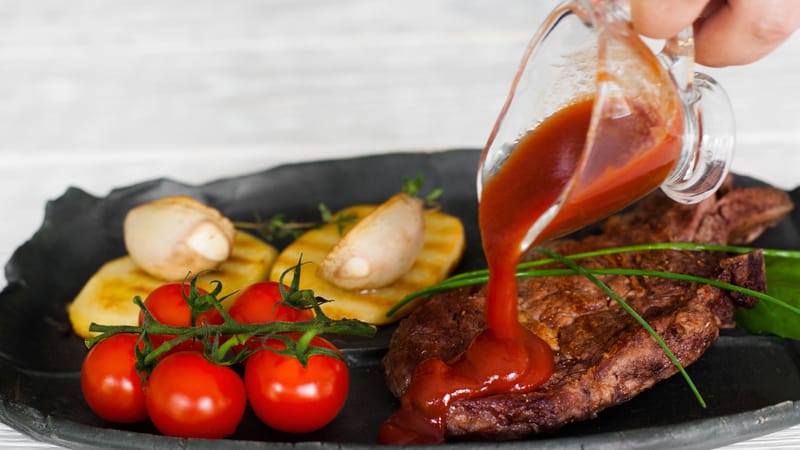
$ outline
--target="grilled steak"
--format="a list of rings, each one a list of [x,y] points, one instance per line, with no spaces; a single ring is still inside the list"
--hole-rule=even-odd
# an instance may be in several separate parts
[[[520,322],[547,342],[555,353],[555,372],[546,383],[530,393],[494,395],[451,402],[445,419],[448,438],[491,439],[514,439],[533,433],[552,430],[572,422],[593,418],[599,411],[628,400],[678,371],[651,336],[610,298],[582,276],[522,279],[519,283]],[[695,206],[678,205],[659,193],[652,195],[631,212],[609,218],[600,233],[578,240],[558,240],[547,245],[562,254],[633,244],[672,241],[689,241],[720,244],[747,244],[793,208],[786,193],[772,188],[734,188],[728,184],[715,196]],[[720,328],[732,327],[735,308],[754,306],[756,299],[704,285],[653,277],[605,276],[600,278],[650,323],[685,367],[696,361],[718,336]],[[464,351],[474,335],[485,327],[483,312],[486,299],[482,287],[458,289],[434,296],[401,323],[394,334],[384,361],[385,379],[390,390],[398,397],[406,390],[416,364],[432,356],[449,361]],[[760,252],[734,256],[715,252],[651,251],[613,255],[578,261],[586,268],[623,267],[677,272],[722,280],[758,290],[765,289],[764,261]]]

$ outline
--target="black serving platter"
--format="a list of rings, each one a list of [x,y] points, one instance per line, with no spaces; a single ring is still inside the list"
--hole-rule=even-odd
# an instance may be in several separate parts
[[[200,199],[239,221],[279,213],[300,220],[317,218],[320,201],[333,210],[354,204],[382,202],[400,188],[403,178],[423,174],[426,188],[444,188],[443,209],[463,219],[469,245],[459,271],[484,267],[476,218],[475,174],[479,153],[473,149],[428,153],[400,153],[287,165],[256,173],[197,186],[161,179],[114,190],[106,198],[97,198],[73,187],[47,206],[44,222],[30,240],[16,250],[6,267],[7,286],[0,295],[0,420],[38,439],[75,448],[253,448],[267,446],[282,448],[373,448],[379,424],[398,406],[383,384],[380,361],[393,327],[382,328],[375,339],[343,339],[336,342],[344,348],[352,371],[351,394],[340,417],[323,429],[307,435],[279,434],[260,424],[249,410],[235,435],[223,441],[161,437],[149,423],[130,426],[112,425],[93,415],[82,399],[79,384],[80,365],[86,350],[80,338],[71,333],[65,308],[89,277],[107,260],[124,254],[121,225],[125,214],[132,206],[167,195],[184,194]],[[533,437],[526,441],[496,443],[496,447],[558,449],[711,448],[784,428],[800,422],[800,355],[795,341],[735,332],[723,335],[689,371],[709,405],[701,408],[680,378],[671,378],[623,405],[602,412],[596,420],[568,426],[555,433]],[[796,212],[756,242],[765,247],[800,248],[800,213]],[[486,443],[459,442],[448,447],[486,447]],[[800,190],[790,194],[800,205]],[[740,177],[742,184],[756,182]]]

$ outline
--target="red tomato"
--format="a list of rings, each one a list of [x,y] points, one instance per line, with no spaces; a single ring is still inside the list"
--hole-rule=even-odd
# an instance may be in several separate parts
[[[106,420],[119,423],[132,423],[145,420],[147,416],[141,378],[137,373],[135,366],[136,360],[134,349],[139,335],[129,334],[117,334],[99,342],[90,349],[83,362],[81,372],[81,387],[85,400],[94,413]]]
[[[232,318],[238,322],[247,324],[266,323],[275,321],[298,322],[312,320],[314,316],[311,310],[301,310],[280,304],[282,300],[279,283],[267,281],[253,284],[242,291],[228,311]]]
[[[156,320],[164,324],[174,326],[192,326],[191,319],[191,310],[184,299],[182,295],[190,296],[190,286],[186,283],[175,282],[162,285],[152,291],[147,297],[144,302],[145,307]],[[197,319],[197,324],[201,324],[204,322],[211,324],[218,324],[222,323],[221,317],[214,309],[201,314]],[[203,288],[197,287],[198,294],[204,295],[208,293]],[[140,312],[139,319],[140,325],[143,320],[143,313]],[[183,292],[180,291],[182,286]]]
[[[184,351],[169,355],[155,367],[150,376],[145,394],[146,408],[152,422],[159,431],[165,435],[181,437],[220,438],[230,435],[235,431],[243,416],[246,405],[246,397],[244,385],[238,374],[231,367],[217,365],[210,362],[200,353],[191,351]]]
[[[162,285],[152,291],[147,297],[144,302],[145,307],[155,320],[165,325],[186,327],[191,326],[191,310],[182,295],[190,295],[190,285],[186,283],[175,282]],[[197,319],[197,324],[209,323],[213,325],[223,323],[223,319],[215,309],[201,313]],[[149,335],[154,348],[158,347],[164,342],[175,337],[168,335]],[[187,350],[193,348],[193,342],[186,342],[177,346],[175,350]],[[144,314],[140,311],[139,324],[143,324]],[[206,291],[198,287],[198,294],[205,295]],[[184,289],[182,294],[181,287]]]
[[[344,361],[336,357],[325,355],[314,355],[309,358],[307,365],[303,367],[296,358],[279,354],[264,348],[249,357],[245,366],[245,385],[248,399],[252,408],[261,421],[274,429],[285,432],[302,433],[317,430],[332,421],[340,411],[346,400],[349,388],[349,371]],[[337,350],[331,343],[320,337],[315,337],[312,341],[312,345]],[[275,339],[265,339],[264,344],[277,349],[285,349],[285,343]]]

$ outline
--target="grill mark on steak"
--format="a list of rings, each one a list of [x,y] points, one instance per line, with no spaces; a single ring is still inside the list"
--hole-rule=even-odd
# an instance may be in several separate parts
[[[452,401],[445,419],[448,439],[515,439],[533,433],[553,430],[572,422],[593,418],[603,409],[626,401],[678,371],[650,335],[612,299],[582,276],[521,279],[519,285],[520,322],[547,342],[555,352],[555,372],[545,384],[527,394],[504,394]],[[723,244],[747,244],[793,208],[786,192],[771,188],[733,188],[729,182],[713,197],[694,206],[678,205],[659,193],[651,195],[631,212],[607,219],[601,233],[578,240],[558,240],[547,245],[562,254],[633,244],[672,241],[690,241]],[[735,307],[753,307],[756,299],[704,285],[668,279],[632,276],[605,276],[600,278],[650,323],[685,367],[693,362],[718,338],[720,328],[732,327]],[[388,352],[383,361],[387,387],[398,397],[406,390],[416,364],[431,356],[450,361],[464,351],[473,337],[486,326],[483,311],[486,300],[482,287],[467,287],[435,295],[400,323],[392,338]],[[762,252],[733,256],[713,252],[653,251],[603,256],[579,261],[584,268],[623,267],[677,272],[717,279],[762,291],[766,286]]]

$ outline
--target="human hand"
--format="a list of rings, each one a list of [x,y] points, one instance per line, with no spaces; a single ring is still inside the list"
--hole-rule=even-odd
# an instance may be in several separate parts
[[[671,37],[690,24],[694,24],[695,60],[700,64],[713,67],[746,64],[762,58],[779,46],[800,26],[800,0],[629,0],[634,28],[641,34],[652,38],[663,39]]]

